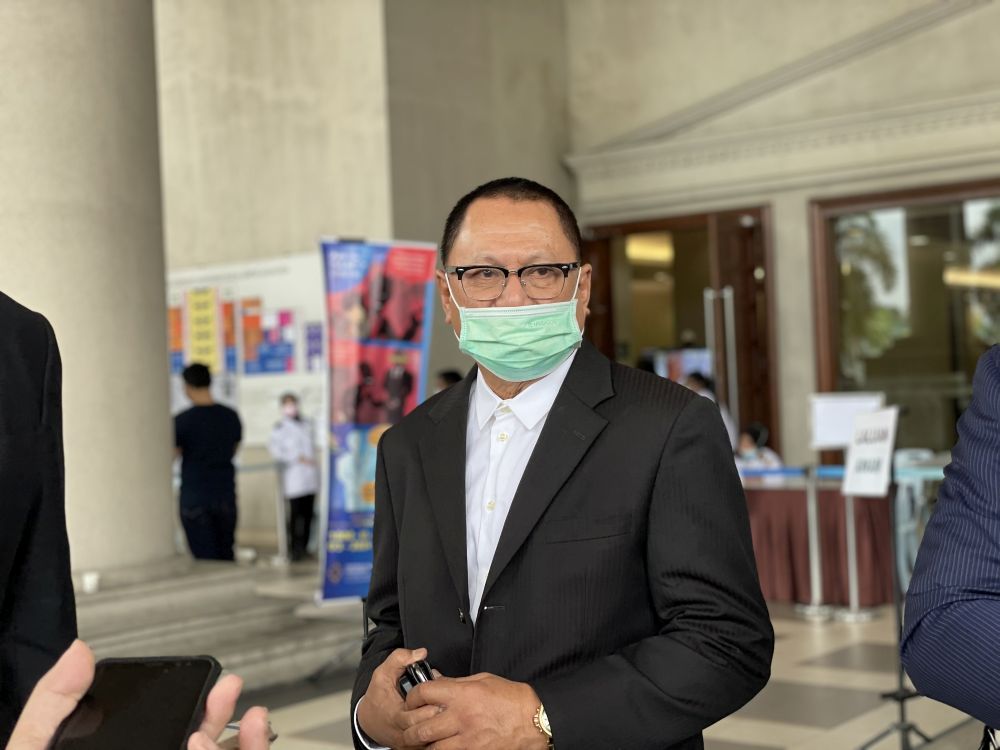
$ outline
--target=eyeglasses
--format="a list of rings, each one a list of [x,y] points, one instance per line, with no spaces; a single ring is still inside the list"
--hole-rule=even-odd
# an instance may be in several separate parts
[[[514,270],[496,266],[479,265],[469,266],[445,266],[445,272],[456,275],[466,295],[474,301],[491,301],[501,297],[510,274],[515,274],[528,297],[534,300],[550,300],[559,296],[563,290],[570,271],[581,268],[581,262],[549,264],[533,264]]]

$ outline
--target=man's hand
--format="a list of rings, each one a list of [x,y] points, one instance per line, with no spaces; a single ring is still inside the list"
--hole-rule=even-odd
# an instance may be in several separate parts
[[[443,709],[408,729],[402,735],[406,746],[427,746],[429,750],[545,750],[548,739],[534,726],[533,719],[541,700],[529,684],[509,681],[491,674],[479,674],[470,677],[454,679],[442,678],[418,685],[409,695],[405,705],[413,715],[430,707]]]
[[[6,750],[45,750],[49,745],[54,734],[65,717],[69,715],[89,688],[94,676],[94,657],[89,648],[81,641],[76,640],[56,663],[39,681],[32,692],[18,720]]]
[[[92,651],[80,640],[74,642],[53,667],[41,679],[33,691],[16,725],[6,750],[45,750],[62,721],[72,712],[91,684],[94,674],[94,659]],[[232,716],[243,682],[236,676],[227,676],[218,682],[208,696],[205,719],[200,729],[189,741],[189,750],[221,750],[229,743],[219,746],[215,742]],[[244,750],[264,750],[269,747],[270,730],[267,719],[267,712],[261,708],[252,708],[244,715],[239,736],[240,747]]]
[[[248,709],[240,722],[240,728],[237,741],[228,740],[220,745],[216,742],[235,712],[235,707],[243,686],[242,679],[235,675],[227,675],[218,681],[207,696],[205,716],[199,730],[189,738],[188,750],[219,750],[230,747],[235,747],[241,750],[267,750],[270,746],[270,727],[266,709],[259,707]]]
[[[398,682],[406,667],[427,657],[426,649],[409,650],[397,649],[391,653],[374,672],[365,695],[359,704],[357,710],[358,725],[369,738],[383,746],[401,750],[407,747],[423,747],[426,743],[412,743],[404,741],[403,732],[416,724],[436,716],[441,710],[437,705],[423,705],[416,710],[407,710],[398,689]]]

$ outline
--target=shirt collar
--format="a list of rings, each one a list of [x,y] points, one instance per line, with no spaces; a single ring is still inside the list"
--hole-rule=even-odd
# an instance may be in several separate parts
[[[504,401],[498,397],[479,375],[473,383],[472,402],[477,426],[481,431],[501,403],[507,404],[518,420],[528,429],[532,429],[548,414],[576,356],[576,351],[553,371],[528,387],[512,399]]]

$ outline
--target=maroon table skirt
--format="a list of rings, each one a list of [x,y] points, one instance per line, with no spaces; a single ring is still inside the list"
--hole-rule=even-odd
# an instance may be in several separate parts
[[[776,602],[809,603],[811,594],[810,583],[806,499],[804,489],[765,488],[746,488],[752,537],[761,585],[766,601]],[[888,500],[884,498],[856,498],[855,503],[860,605],[865,608],[892,602],[891,520]],[[848,590],[845,514],[843,496],[835,489],[820,489],[818,495],[821,548],[821,562],[824,604],[848,605]]]

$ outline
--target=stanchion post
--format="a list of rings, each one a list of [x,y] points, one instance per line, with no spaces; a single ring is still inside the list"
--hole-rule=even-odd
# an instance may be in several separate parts
[[[852,613],[857,613],[860,609],[860,601],[857,556],[856,521],[855,514],[855,501],[853,496],[849,495],[844,497],[845,509],[846,537],[849,598],[849,608]]]
[[[830,618],[833,609],[823,603],[822,560],[822,545],[819,524],[818,489],[818,478],[815,466],[807,466],[806,472],[807,539],[808,543],[810,586],[810,600],[808,604],[796,606],[796,613],[807,619],[821,621]]]
[[[846,548],[849,600],[848,608],[837,613],[837,619],[849,622],[865,622],[873,619],[875,613],[871,610],[862,610],[860,606],[859,577],[858,569],[855,506],[855,498],[851,495],[844,495],[846,542]]]
[[[284,464],[276,462],[275,466],[277,479],[276,488],[276,506],[278,553],[274,562],[280,565],[288,565],[290,561],[288,545],[287,518],[286,513],[283,483]]]

